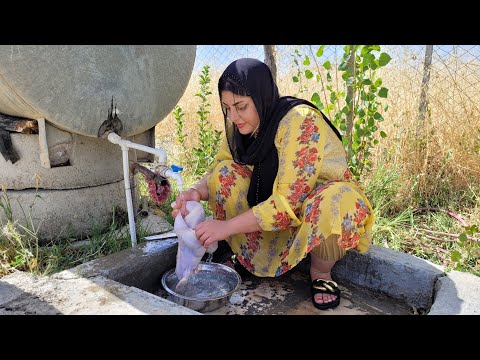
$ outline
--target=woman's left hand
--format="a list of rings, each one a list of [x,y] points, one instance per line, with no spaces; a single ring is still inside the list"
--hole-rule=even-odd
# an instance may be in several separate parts
[[[199,241],[203,247],[208,248],[212,244],[221,240],[224,240],[232,234],[230,233],[227,225],[227,221],[215,220],[205,220],[196,226],[195,231],[196,236]]]

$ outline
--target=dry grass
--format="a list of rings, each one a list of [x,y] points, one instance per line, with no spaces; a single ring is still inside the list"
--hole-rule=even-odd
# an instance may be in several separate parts
[[[387,161],[391,166],[396,165],[401,171],[404,196],[416,195],[419,202],[427,204],[432,201],[439,201],[439,205],[443,205],[456,197],[461,203],[470,198],[474,202],[468,205],[480,204],[474,196],[480,185],[480,108],[480,82],[477,82],[475,90],[468,81],[468,75],[458,71],[455,80],[445,70],[431,71],[434,75],[429,90],[429,106],[424,125],[418,128],[418,113],[421,78],[419,73],[411,71],[398,74],[387,72],[383,75],[384,83],[389,89],[389,110],[385,115],[385,121],[380,126],[389,136],[380,143],[375,153],[376,162]],[[414,134],[420,129],[426,136],[419,142]]]

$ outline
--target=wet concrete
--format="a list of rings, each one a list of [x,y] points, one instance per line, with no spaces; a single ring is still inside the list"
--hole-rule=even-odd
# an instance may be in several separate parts
[[[375,292],[352,285],[346,286],[339,284],[341,292],[341,303],[336,309],[320,310],[314,307],[311,300],[309,275],[300,269],[294,269],[279,277],[273,278],[261,278],[251,275],[243,275],[240,287],[232,296],[228,304],[216,310],[203,314],[210,315],[410,315],[414,312],[405,304]],[[168,293],[160,287],[153,293],[170,301]]]

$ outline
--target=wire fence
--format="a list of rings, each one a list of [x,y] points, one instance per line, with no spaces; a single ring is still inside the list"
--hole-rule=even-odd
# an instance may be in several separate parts
[[[480,45],[434,45],[432,53],[428,86],[429,111],[435,113],[447,110],[450,111],[480,114]],[[424,75],[426,45],[381,45],[381,51],[389,54],[392,59],[388,65],[381,69],[382,82],[389,90],[388,103],[390,107],[400,111],[405,108],[419,107],[422,82]],[[198,45],[197,50],[197,55],[194,67],[194,75],[206,65],[210,66],[212,73],[221,73],[228,64],[236,59],[243,57],[252,57],[263,61],[265,58],[263,45]],[[304,56],[308,55],[311,59],[315,57],[319,45],[276,45],[277,63],[277,81],[281,91],[286,88],[286,83],[292,85],[292,76],[296,71],[294,61],[295,51]],[[328,45],[319,61],[322,65],[328,59],[334,67],[340,63],[343,52],[343,45]],[[196,75],[191,77],[196,80]]]

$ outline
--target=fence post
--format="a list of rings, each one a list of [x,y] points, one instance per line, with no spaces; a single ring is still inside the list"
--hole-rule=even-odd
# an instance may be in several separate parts
[[[416,138],[419,139],[423,138],[424,134],[426,113],[428,100],[427,99],[427,95],[429,83],[431,67],[433,50],[433,45],[426,45],[423,79],[422,81],[420,98],[419,109],[419,113],[417,125],[416,130]]]
[[[275,45],[264,45],[264,48],[265,62],[270,69],[272,73],[273,79],[276,83],[277,76],[277,72],[276,57],[277,57]]]
[[[352,155],[352,136],[354,113],[354,99],[355,81],[353,81],[347,88],[347,93],[346,100],[349,110],[346,120],[346,136],[348,141],[347,148],[347,153],[349,161]],[[353,80],[355,80],[355,63],[356,47],[355,45],[350,45],[350,53],[348,61],[348,69],[349,75],[353,77]]]

